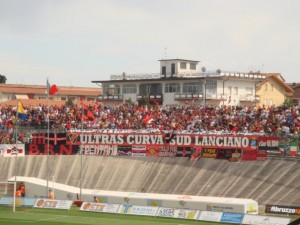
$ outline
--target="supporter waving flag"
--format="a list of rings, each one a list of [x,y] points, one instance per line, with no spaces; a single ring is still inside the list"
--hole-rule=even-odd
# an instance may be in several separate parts
[[[91,121],[95,120],[95,118],[93,114],[89,109],[89,107],[85,104],[84,103],[82,104],[83,110],[82,120],[86,121],[89,120],[93,120]]]
[[[19,118],[23,120],[25,120],[27,116],[25,111],[20,101],[18,101],[17,112]]]

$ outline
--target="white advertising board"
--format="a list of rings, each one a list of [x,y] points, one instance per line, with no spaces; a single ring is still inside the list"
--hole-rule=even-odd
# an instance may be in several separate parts
[[[120,205],[118,204],[111,204],[103,203],[87,202],[83,202],[80,208],[81,211],[97,212],[112,213],[117,213]]]
[[[137,215],[152,216],[156,216],[156,215],[158,211],[159,207],[144,206],[126,205],[121,205],[119,208],[118,213],[125,214]]]
[[[62,200],[46,199],[38,198],[35,202],[34,207],[37,208],[55,209],[62,209],[69,210],[71,208],[73,201],[67,200]]]
[[[286,225],[290,222],[290,218],[284,217],[275,217],[265,216],[253,215],[249,215],[245,214],[243,219],[242,224],[259,225]]]
[[[199,212],[198,210],[182,209],[168,208],[164,207],[160,207],[158,211],[157,216],[164,217],[177,218],[188,219],[192,219],[196,220],[198,218]]]
[[[224,213],[220,212],[204,211],[202,211],[199,216],[198,219],[199,220],[209,221],[216,222],[220,222],[221,220],[222,214]]]

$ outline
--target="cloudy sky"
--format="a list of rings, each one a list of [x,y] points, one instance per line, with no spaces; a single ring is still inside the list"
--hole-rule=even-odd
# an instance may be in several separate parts
[[[205,66],[209,72],[214,70],[249,72],[249,71],[280,72],[287,82],[299,82],[300,60],[300,0],[294,0],[132,0],[0,0],[0,74],[5,75],[8,83],[29,84],[45,84],[47,77],[50,82],[58,85],[71,86],[98,87],[90,81],[99,80],[108,80],[112,74],[153,73],[159,73],[159,59],[168,58],[181,58],[201,61],[199,67]]]

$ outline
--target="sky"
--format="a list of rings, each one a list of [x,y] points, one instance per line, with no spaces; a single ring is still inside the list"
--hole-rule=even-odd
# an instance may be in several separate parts
[[[300,0],[294,0],[132,0],[0,0],[0,74],[6,76],[8,84],[33,84],[44,85],[48,79],[50,83],[59,86],[98,87],[91,81],[109,80],[111,75],[121,74],[156,73],[160,72],[159,60],[176,58],[201,61],[199,68],[205,67],[208,72],[217,70],[242,72],[257,71],[268,73],[280,73],[287,82],[300,82],[299,76],[300,66]]]

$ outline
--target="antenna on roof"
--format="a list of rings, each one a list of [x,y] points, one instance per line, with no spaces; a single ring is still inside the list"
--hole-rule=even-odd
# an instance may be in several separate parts
[[[165,47],[164,50],[164,59],[168,58],[167,57],[167,47]]]

